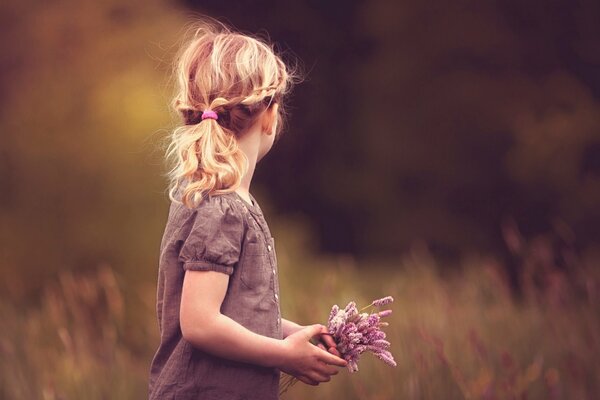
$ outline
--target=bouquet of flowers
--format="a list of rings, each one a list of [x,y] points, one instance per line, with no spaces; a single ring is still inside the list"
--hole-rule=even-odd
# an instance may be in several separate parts
[[[336,305],[332,307],[328,321],[327,327],[337,345],[337,349],[341,355],[348,363],[349,372],[357,372],[359,356],[365,351],[369,351],[388,365],[396,366],[396,362],[388,349],[391,343],[386,340],[386,334],[381,330],[381,326],[387,326],[388,322],[380,322],[381,318],[391,314],[391,309],[372,313],[360,312],[366,309],[382,307],[394,301],[391,295],[374,301],[368,306],[360,310],[357,309],[355,302],[351,301],[343,310]]]
[[[390,325],[386,322],[382,322],[381,318],[388,316],[392,313],[392,310],[375,311],[370,313],[365,311],[370,309],[383,307],[393,302],[391,295],[374,301],[366,307],[358,310],[353,300],[342,310],[337,304],[332,307],[328,320],[327,327],[335,342],[340,356],[348,362],[348,370],[352,373],[358,371],[358,362],[360,355],[366,351],[372,352],[378,358],[390,366],[397,366],[394,358],[389,350],[390,342],[386,340],[386,334],[380,328]],[[289,376],[287,381],[283,383],[280,393],[281,395],[298,380],[294,376]]]

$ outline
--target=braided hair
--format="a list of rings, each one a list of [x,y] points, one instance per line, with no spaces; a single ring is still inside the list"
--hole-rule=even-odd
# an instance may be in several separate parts
[[[166,156],[173,164],[167,175],[169,182],[169,197],[172,201],[184,203],[189,208],[196,206],[205,196],[235,191],[248,169],[248,159],[239,147],[237,139],[253,126],[263,112],[275,103],[279,104],[275,136],[278,140],[283,127],[285,112],[282,101],[298,77],[295,71],[287,67],[268,42],[257,36],[235,32],[224,24],[209,17],[204,17],[190,24],[187,37],[175,58],[173,75],[176,79],[176,90],[172,105],[182,122],[170,133]],[[218,118],[201,119],[204,110],[212,110]]]

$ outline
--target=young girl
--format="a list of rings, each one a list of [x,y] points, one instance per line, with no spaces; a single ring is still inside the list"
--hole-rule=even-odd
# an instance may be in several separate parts
[[[174,167],[169,171],[171,204],[160,251],[157,298],[157,312],[161,339],[150,368],[149,395],[151,400],[184,399],[278,399],[280,370],[292,375],[305,383],[315,385],[328,380],[347,364],[339,355],[331,338],[322,325],[302,326],[282,318],[280,314],[277,263],[274,240],[259,205],[249,191],[256,164],[267,154],[282,129],[282,98],[289,90],[294,77],[268,44],[259,39],[232,31],[220,22],[205,20],[193,26],[193,34],[177,56],[176,69],[178,92],[173,104],[185,123],[173,131],[167,154],[174,159]],[[313,340],[321,342],[315,346]]]

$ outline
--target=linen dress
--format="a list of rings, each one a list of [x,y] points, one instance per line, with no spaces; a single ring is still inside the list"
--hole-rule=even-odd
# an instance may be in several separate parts
[[[252,205],[235,192],[225,194],[206,197],[195,209],[189,209],[183,205],[171,202],[168,217],[160,248],[156,309],[160,333],[160,343],[151,363],[149,381],[149,400],[226,399],[258,399],[263,400],[278,399],[280,371],[276,368],[269,368],[220,358],[196,348],[182,337],[179,316],[182,286],[185,270],[207,270],[218,271],[230,275],[228,288],[220,311],[255,333],[282,340],[277,263],[274,240],[259,205],[251,194]]]

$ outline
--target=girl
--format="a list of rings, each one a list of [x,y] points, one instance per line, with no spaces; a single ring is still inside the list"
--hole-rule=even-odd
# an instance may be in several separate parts
[[[176,57],[176,73],[178,91],[173,103],[185,123],[173,131],[166,155],[175,162],[168,174],[170,181],[169,196],[171,204],[160,252],[157,297],[157,313],[160,331],[160,344],[152,360],[149,383],[149,399],[278,399],[280,370],[292,375],[305,383],[315,385],[326,381],[348,363],[339,357],[331,338],[322,325],[302,326],[282,318],[280,314],[277,263],[274,240],[258,203],[249,191],[255,166],[268,152],[281,131],[283,110],[282,99],[291,86],[293,76],[269,45],[258,39],[232,31],[220,22],[207,19],[192,27],[193,34]],[[313,338],[322,341],[316,346],[310,342]]]

